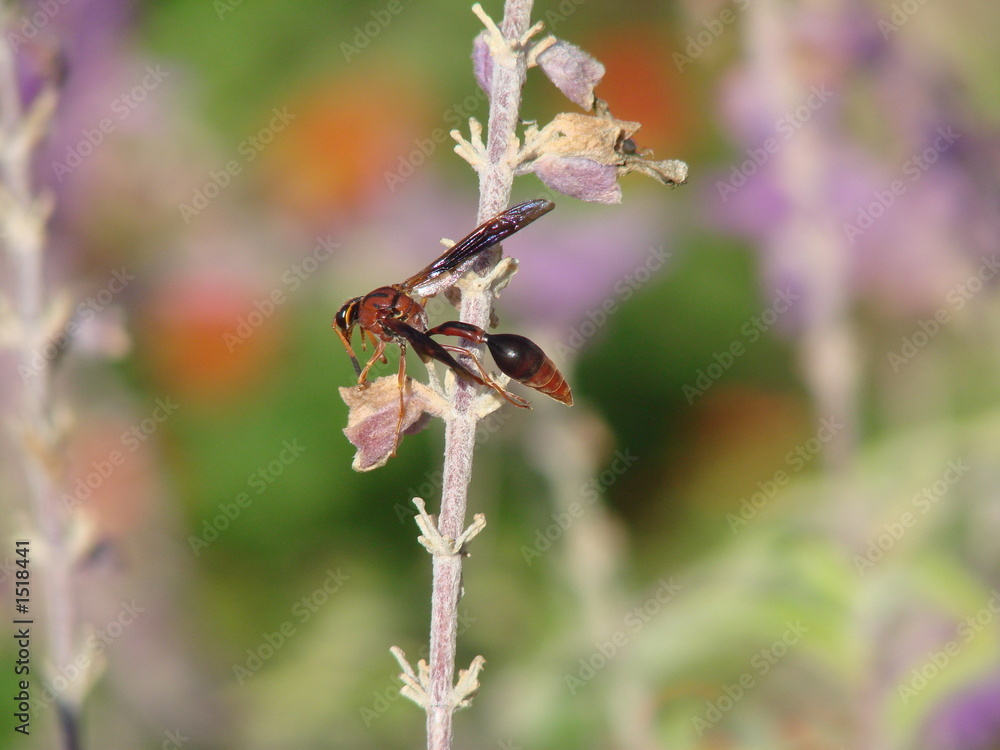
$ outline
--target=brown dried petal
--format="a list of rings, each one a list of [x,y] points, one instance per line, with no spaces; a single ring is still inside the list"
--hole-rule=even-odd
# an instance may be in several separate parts
[[[622,194],[617,182],[619,168],[613,165],[604,165],[583,157],[565,157],[558,156],[542,158],[534,163],[533,168],[537,176],[550,188],[566,195],[590,202],[612,204],[621,202]]]
[[[491,92],[493,65],[493,61],[491,52],[486,41],[489,32],[483,30],[474,40],[473,44],[472,57],[474,72],[477,82],[481,89],[489,96]]]
[[[378,378],[363,388],[356,386],[339,388],[340,395],[349,408],[348,426],[343,431],[357,451],[351,467],[356,471],[368,471],[383,466],[391,456],[396,443],[396,430],[399,418],[399,391],[396,375]],[[435,392],[419,382],[407,377],[404,392],[404,414],[400,431],[411,434],[423,428],[432,416],[444,417],[449,407],[448,403]]]
[[[625,157],[618,150],[624,140],[630,138],[640,127],[639,123],[598,117],[574,113],[560,113],[540,132],[542,143],[539,148],[539,157],[550,156],[581,156],[602,164],[613,165],[622,165]]]
[[[565,96],[585,110],[592,110],[594,105],[594,88],[601,80],[606,70],[600,62],[578,47],[562,40],[558,40],[538,55],[537,62],[546,75]]]

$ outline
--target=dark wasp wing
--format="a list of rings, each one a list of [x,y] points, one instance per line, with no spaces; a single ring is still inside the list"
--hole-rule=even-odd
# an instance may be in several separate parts
[[[542,199],[534,199],[511,207],[485,222],[478,227],[426,267],[400,284],[406,290],[412,290],[420,294],[431,295],[447,285],[448,277],[456,272],[464,263],[523,228],[555,207],[552,202]],[[421,288],[436,281],[433,290]]]

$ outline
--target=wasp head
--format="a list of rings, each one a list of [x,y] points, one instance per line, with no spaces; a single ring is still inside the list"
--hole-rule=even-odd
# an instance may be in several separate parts
[[[333,327],[342,341],[350,357],[357,374],[361,376],[361,368],[350,342],[354,328],[359,319],[359,307],[362,297],[356,297],[347,301],[337,312],[333,322]]]

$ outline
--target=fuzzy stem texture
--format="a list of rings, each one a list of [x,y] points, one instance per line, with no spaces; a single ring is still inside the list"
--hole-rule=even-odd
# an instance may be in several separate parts
[[[31,184],[31,165],[34,149],[46,131],[55,103],[55,88],[47,84],[26,107],[23,103],[18,79],[16,54],[6,33],[0,37],[0,223],[3,239],[3,250],[12,273],[13,312],[19,336],[18,367],[20,388],[13,401],[20,407],[14,440],[19,449],[35,527],[41,536],[41,546],[33,546],[33,563],[39,567],[40,590],[45,602],[45,625],[48,630],[48,663],[60,673],[75,657],[76,615],[73,592],[74,556],[69,545],[70,527],[60,499],[61,465],[59,458],[59,430],[54,423],[50,361],[38,372],[35,365],[46,331],[46,307],[43,266],[46,223],[51,210],[50,199],[34,194]],[[79,701],[65,694],[55,699],[62,749],[79,750]],[[4,3],[0,27],[11,29],[14,18],[11,6]]]
[[[451,697],[454,680],[459,601],[461,590],[462,555],[433,556],[433,573],[427,717],[428,750],[450,750],[452,743],[452,720],[455,707]],[[480,169],[480,197],[477,220],[482,222],[506,208],[509,202],[514,174],[507,157],[519,118],[521,95],[527,68],[524,53],[519,51],[514,66],[494,64],[486,147],[487,159]],[[438,524],[441,535],[455,539],[462,533],[465,522],[468,488],[471,478],[477,419],[472,407],[476,387],[459,379],[454,401],[454,414],[447,420],[441,509]],[[463,293],[459,319],[485,329],[489,327],[494,295],[491,289]],[[532,0],[506,0],[501,30],[508,42],[515,42],[529,29]],[[485,267],[476,267],[482,274],[500,259],[497,248],[484,257]]]

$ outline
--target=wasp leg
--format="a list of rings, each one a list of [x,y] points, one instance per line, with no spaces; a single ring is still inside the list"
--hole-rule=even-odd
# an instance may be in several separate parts
[[[401,342],[397,380],[399,392],[399,411],[393,447],[391,456],[395,457],[399,445],[401,432],[405,413],[404,397],[405,377],[405,372],[406,368],[405,361],[406,348],[405,344]]]
[[[361,328],[362,350],[366,350],[365,342],[366,342],[365,336],[367,335],[371,340],[373,347],[377,349],[380,340],[371,331]],[[381,359],[382,364],[386,364],[389,362],[383,352]]]
[[[358,384],[360,385],[366,382],[368,372],[375,363],[375,362],[380,360],[385,361],[384,351],[386,342],[379,339],[376,342],[375,351],[359,375]]]
[[[487,384],[473,372],[453,358],[442,345],[430,338],[428,334],[415,328],[407,323],[397,320],[386,320],[383,325],[411,345],[424,362],[434,359],[444,364],[453,370],[459,377],[481,385]]]
[[[459,321],[450,321],[428,330],[429,335],[448,335],[464,338],[475,343],[485,343],[498,367],[506,375],[517,381],[567,405],[572,405],[573,399],[570,387],[554,363],[537,344],[525,337],[515,334],[489,334],[484,330],[471,324]]]
[[[430,329],[427,335],[445,335],[454,336],[466,339],[474,343],[480,344],[488,340],[489,336],[484,330],[471,324],[459,321],[450,321]],[[521,408],[530,408],[530,402],[508,391],[495,382],[486,372],[478,358],[474,353],[466,348],[444,344],[441,346],[447,350],[465,354],[473,361],[489,387],[492,388],[509,402]]]
[[[347,334],[337,326],[335,321],[333,328],[341,340],[351,360],[359,379],[362,371],[355,353],[351,345]],[[363,334],[362,336],[362,342],[364,341]]]
[[[470,350],[460,346],[445,344],[440,344],[443,349],[468,356],[476,366],[481,375],[485,385],[491,388],[510,403],[520,408],[531,408],[530,402],[508,391],[493,380],[483,367],[475,353]]]

